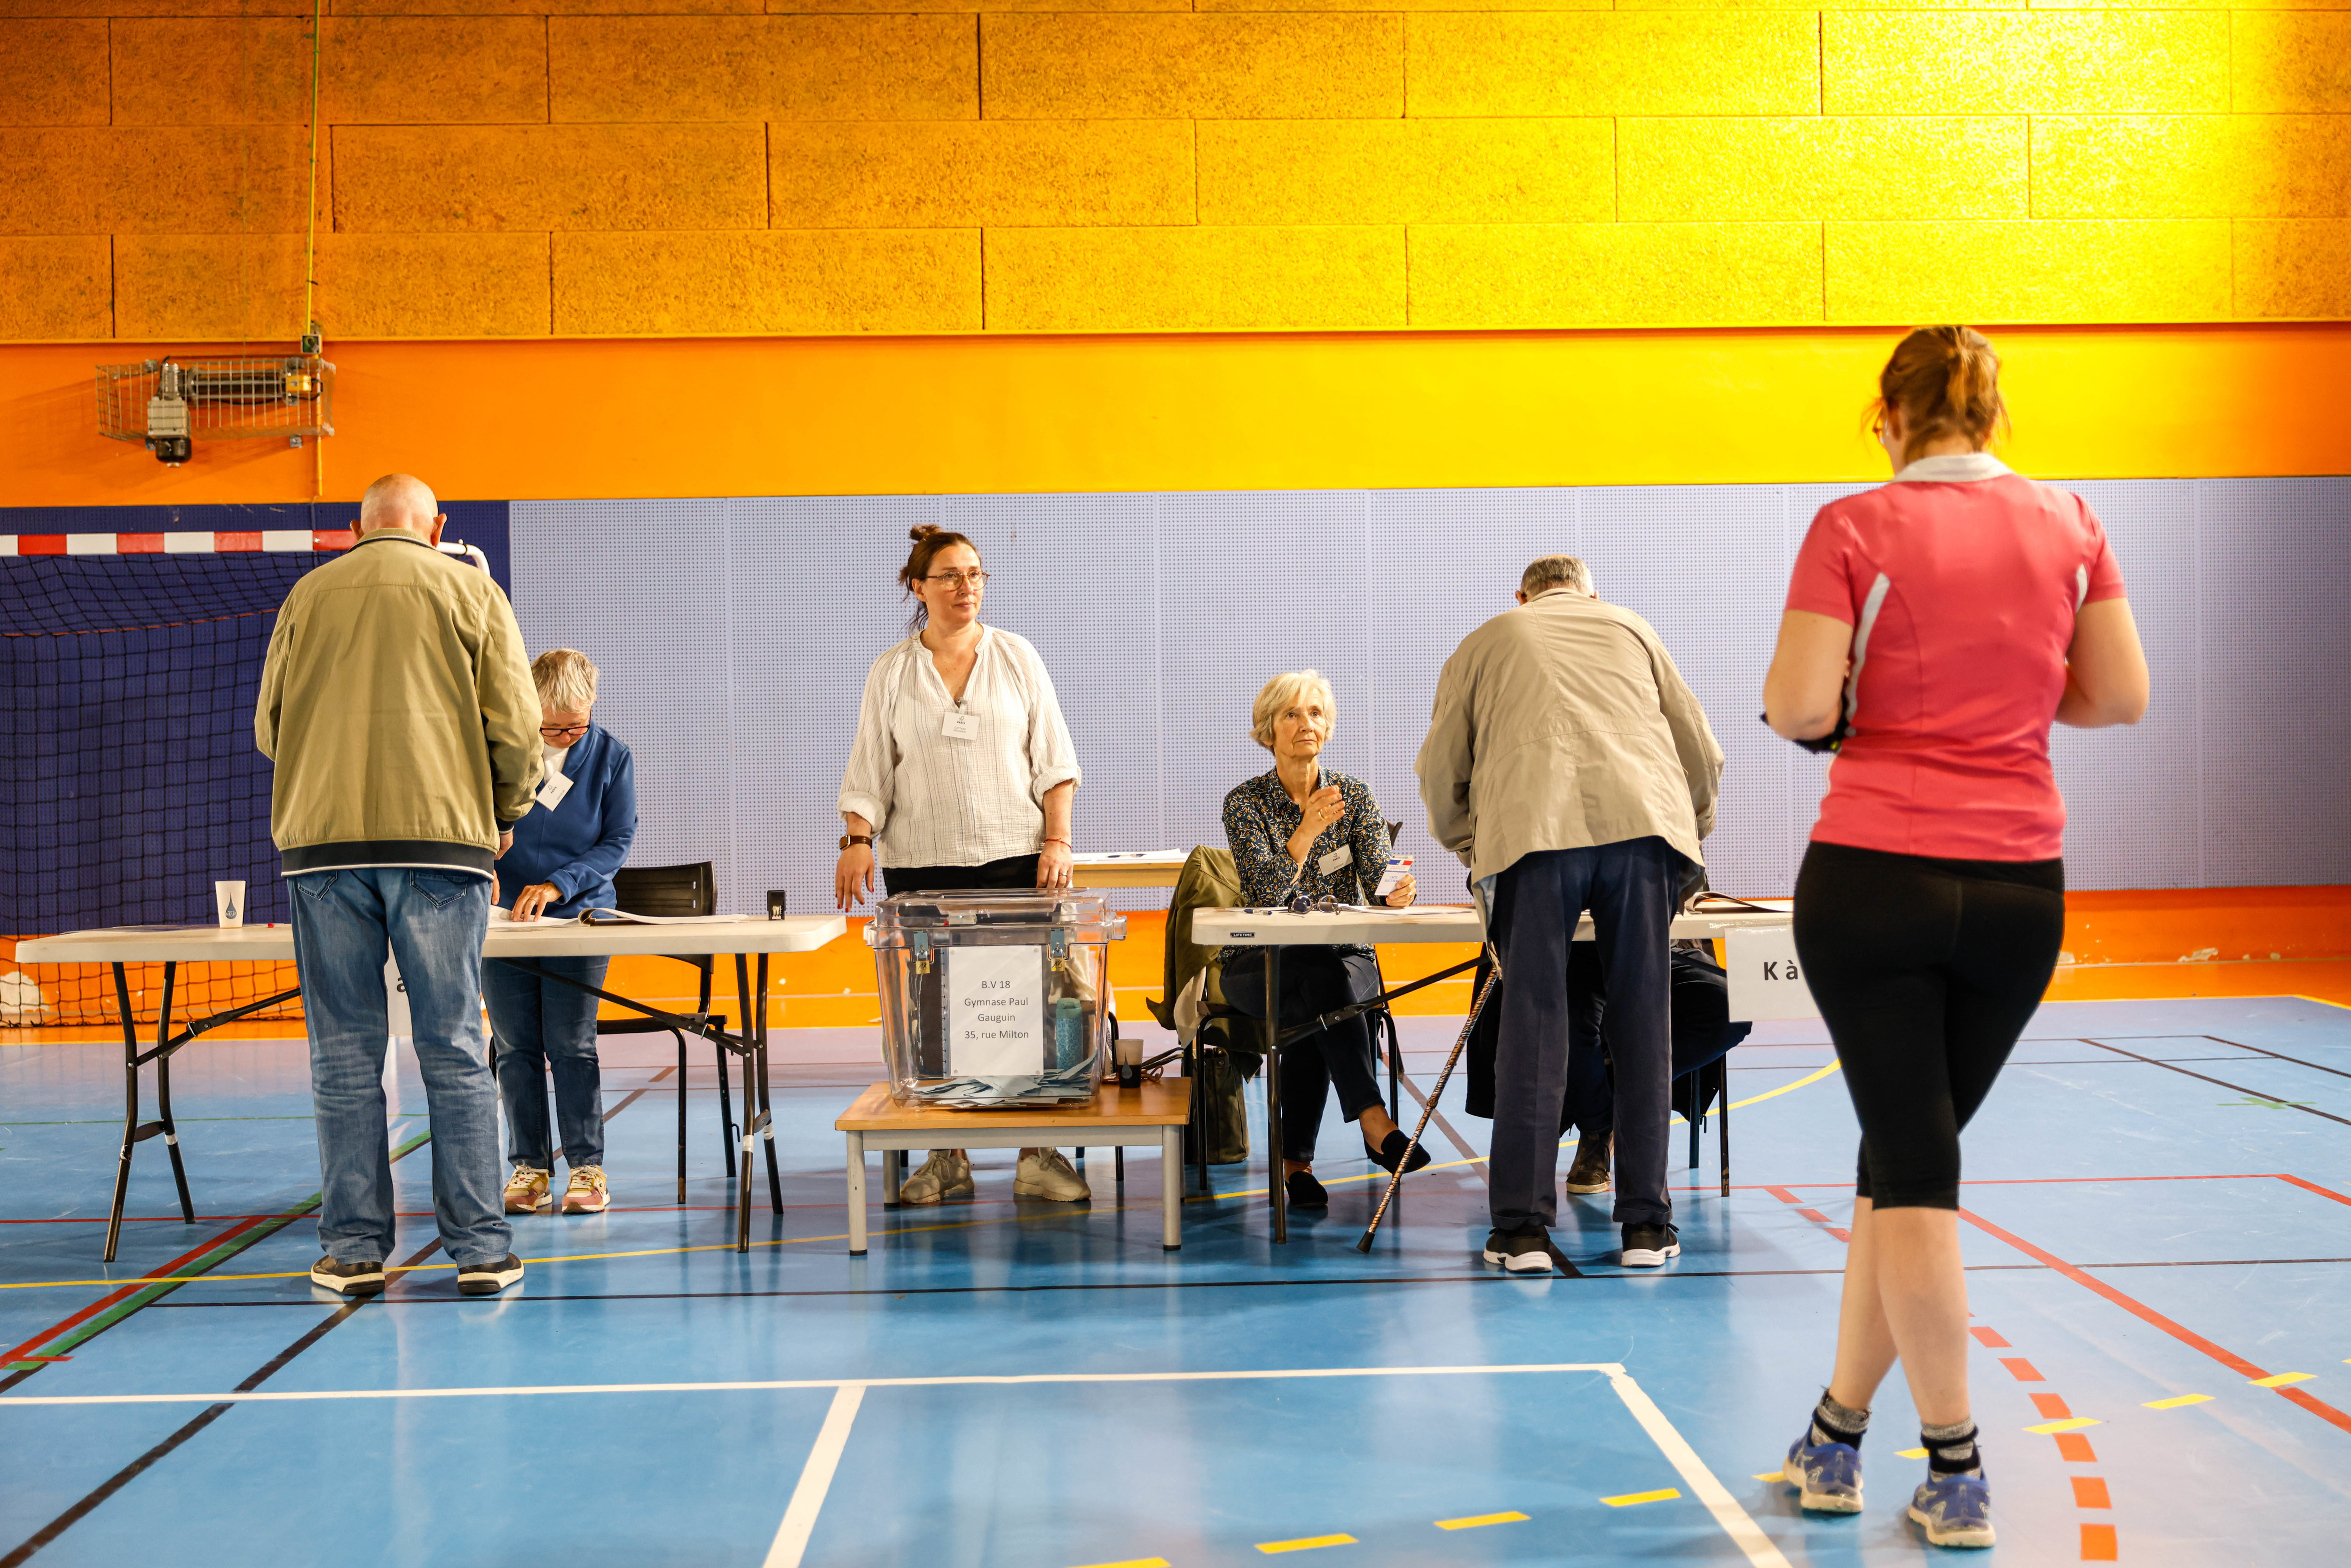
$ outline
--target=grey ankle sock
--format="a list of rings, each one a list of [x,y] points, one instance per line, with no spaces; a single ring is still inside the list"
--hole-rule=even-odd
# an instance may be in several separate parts
[[[1946,1426],[1921,1426],[1921,1443],[1928,1451],[1930,1475],[1966,1474],[1981,1479],[1982,1474],[1976,1424],[1970,1419]]]
[[[1839,1404],[1825,1389],[1813,1416],[1808,1445],[1816,1447],[1827,1443],[1841,1443],[1858,1448],[1870,1421],[1868,1410],[1855,1410]]]

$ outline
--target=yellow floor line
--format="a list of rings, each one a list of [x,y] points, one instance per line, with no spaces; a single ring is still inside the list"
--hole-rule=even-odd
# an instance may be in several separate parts
[[[1322,1536],[1257,1544],[1256,1549],[1262,1553],[1271,1554],[1344,1544],[1357,1543],[1356,1538],[1346,1534],[1330,1534]]]
[[[1677,1489],[1661,1489],[1656,1490],[1601,1498],[1604,1505],[1614,1508],[1634,1506],[1651,1502],[1678,1499],[1683,1494]]]
[[[2316,1375],[2304,1372],[2288,1372],[2256,1379],[2248,1380],[2252,1385],[2274,1388],[2312,1380]]]
[[[1508,1522],[1526,1521],[1531,1517],[1520,1511],[1506,1511],[1456,1519],[1433,1521],[1436,1528],[1450,1531],[1481,1527]]]
[[[2027,1433],[2037,1435],[2051,1435],[2085,1429],[2103,1423],[2098,1418],[2071,1417],[2029,1426],[2023,1428]]]
[[[2178,1408],[2212,1401],[2214,1396],[2199,1394],[2189,1394],[2145,1403],[2142,1407],[2159,1410]]]

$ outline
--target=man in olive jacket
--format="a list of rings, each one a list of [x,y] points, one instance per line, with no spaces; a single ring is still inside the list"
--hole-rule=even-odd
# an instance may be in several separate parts
[[[271,831],[292,886],[292,925],[308,1027],[322,1174],[319,1234],[326,1254],[311,1270],[313,1283],[350,1296],[381,1291],[393,1236],[393,1196],[382,1073],[389,1033],[385,967],[391,955],[406,995],[432,1126],[433,1193],[441,1241],[466,1294],[492,1294],[522,1277],[502,1208],[496,1095],[480,1012],[480,957],[494,886],[493,863],[532,800],[541,772],[538,696],[513,610],[488,574],[436,549],[446,518],[422,481],[393,474],[367,488],[353,548],[298,580],[280,608],[264,668],[255,722],[258,748],[275,761]]]
[[[1702,862],[1699,842],[1710,831],[1723,757],[1700,706],[1650,626],[1637,614],[1598,600],[1583,561],[1554,555],[1531,563],[1521,580],[1518,605],[1469,633],[1441,671],[1429,733],[1415,764],[1435,839],[1458,854],[1488,893],[1491,936],[1504,973],[1489,1172],[1492,1228],[1484,1256],[1517,1272],[1550,1270],[1549,1227],[1555,1218],[1559,1118],[1569,1056],[1569,945],[1583,911],[1591,910],[1609,999],[1607,1036],[1615,1071],[1616,1219],[1623,1227],[1623,1263],[1652,1267],[1679,1253],[1666,1183],[1671,1070],[1669,925],[1685,871]]]

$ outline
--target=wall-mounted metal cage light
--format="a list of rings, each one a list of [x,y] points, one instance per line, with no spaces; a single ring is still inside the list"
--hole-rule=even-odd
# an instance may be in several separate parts
[[[315,327],[298,355],[146,361],[97,367],[96,392],[99,432],[108,438],[142,443],[162,463],[173,466],[189,460],[196,439],[282,438],[299,448],[307,437],[331,435],[335,365],[321,356]]]

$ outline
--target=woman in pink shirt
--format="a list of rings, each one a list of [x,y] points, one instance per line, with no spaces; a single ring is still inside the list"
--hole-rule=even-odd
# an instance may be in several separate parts
[[[2086,727],[2137,722],[2148,701],[2148,675],[2119,572],[2098,519],[2081,498],[2019,476],[1983,449],[2004,418],[1992,346],[1971,329],[1947,327],[1912,331],[1880,373],[1876,432],[1896,470],[1894,483],[1823,507],[1801,547],[1765,695],[1766,720],[1783,737],[1837,756],[1796,888],[1794,936],[1808,981],[1832,1033],[1863,1134],[1834,1377],[1783,1468],[1808,1511],[1860,1511],[1859,1448],[1874,1393],[1898,1357],[1919,1413],[1930,1471],[1907,1511],[1935,1545],[1990,1546],[1994,1539],[1966,1384],[1968,1309],[1957,1228],[1960,1130],[1981,1103],[2046,989],[2064,935],[2063,804],[2048,754],[2052,721]]]

